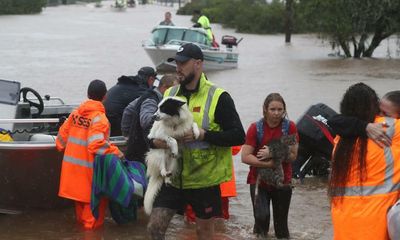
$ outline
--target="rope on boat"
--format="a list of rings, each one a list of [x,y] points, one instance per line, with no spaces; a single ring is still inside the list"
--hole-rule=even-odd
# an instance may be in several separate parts
[[[13,136],[13,135],[18,133],[19,134],[28,133],[30,134],[48,132],[58,132],[59,128],[65,120],[67,118],[60,117],[62,118],[51,120],[53,119],[48,120],[47,122],[42,122],[43,124],[46,123],[52,123],[54,124],[49,124],[33,127],[29,129],[17,129],[13,131],[8,130],[4,129],[1,129],[0,134],[5,135],[9,135]]]

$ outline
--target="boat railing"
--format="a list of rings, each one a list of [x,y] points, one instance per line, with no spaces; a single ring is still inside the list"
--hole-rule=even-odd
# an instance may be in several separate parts
[[[148,40],[143,40],[142,43],[142,47],[149,46],[156,46],[156,44],[150,39],[146,39]]]
[[[143,47],[148,46],[155,46],[155,47],[167,45],[175,45],[179,46],[183,45],[187,43],[193,43],[197,45],[202,49],[204,50],[208,50],[215,51],[220,50],[220,48],[217,48],[207,45],[196,42],[184,41],[185,40],[172,39],[165,43],[156,45],[151,39],[147,39],[149,40],[144,40],[142,41],[142,45]]]
[[[15,141],[13,142],[0,142],[0,150],[3,149],[11,150],[22,149],[28,150],[31,149],[55,149],[55,142],[53,141]],[[119,147],[123,147],[127,145],[127,140],[123,137],[121,136],[117,136],[119,137],[110,137],[109,140],[111,143]]]
[[[0,119],[0,124],[5,123],[57,123],[61,120],[58,118],[42,118],[32,119],[28,118],[30,119]]]
[[[0,149],[48,149],[55,148],[55,135],[46,134],[38,133],[33,133],[29,138],[29,140],[26,139],[22,141],[4,142],[0,142]],[[59,123],[61,119],[57,118],[40,118],[38,119],[0,119],[0,124],[6,123],[25,124],[34,124]],[[122,136],[109,137],[110,142],[111,142],[117,146],[126,146],[127,142],[126,138]],[[38,134],[38,137],[33,137]]]
[[[221,48],[216,47],[212,47],[212,46],[199,43],[195,42],[186,41],[182,40],[173,39],[164,44],[157,45],[151,40],[146,40],[142,42],[142,46],[152,46],[156,47],[168,45],[172,45],[179,46],[183,45],[187,43],[193,43],[199,46],[202,50],[213,51],[225,52],[235,54],[237,54],[237,52],[231,48],[225,50]]]
[[[207,45],[196,42],[194,42],[186,41],[182,40],[173,39],[169,41],[164,45],[180,45],[180,46],[188,43],[192,43],[195,44],[201,48],[201,49],[206,50],[219,50],[219,48],[217,48]]]
[[[56,103],[63,105],[65,105],[65,102],[59,97],[50,97],[49,95],[45,95],[46,96],[42,97],[42,100],[47,102],[45,103],[47,104],[49,103],[54,104],[58,104]],[[29,100],[37,101],[37,99],[35,98],[26,98]]]

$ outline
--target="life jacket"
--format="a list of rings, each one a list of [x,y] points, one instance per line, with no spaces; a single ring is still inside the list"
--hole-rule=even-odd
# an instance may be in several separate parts
[[[104,107],[100,101],[88,100],[74,110],[60,128],[56,141],[56,146],[59,151],[65,150],[63,158],[60,181],[59,196],[78,201],[89,203],[90,199],[92,182],[94,155],[114,154],[118,155],[120,152],[118,148],[108,141],[110,128],[109,123],[105,115]]]
[[[368,138],[366,160],[366,175],[364,180],[360,184],[358,166],[358,161],[354,160],[345,186],[336,186],[343,189],[343,194],[339,196],[333,196],[331,202],[331,210],[334,233],[334,239],[339,240],[346,239],[372,239],[387,240],[389,239],[387,227],[387,210],[399,199],[400,193],[400,162],[397,160],[400,159],[400,122],[390,118],[376,117],[375,122],[381,122],[385,121],[389,126],[386,130],[386,134],[392,138],[392,146],[382,149],[375,143]],[[353,154],[354,159],[358,158],[357,154]],[[340,137],[336,137],[336,142]]]
[[[183,148],[182,158],[179,164],[181,171],[181,175],[173,178],[172,185],[178,188],[189,189],[194,189],[215,186],[223,182],[229,181],[232,177],[232,159],[231,148],[212,145],[204,141],[194,141],[184,145]],[[216,106],[220,96],[225,91],[217,87],[207,80],[203,72],[200,79],[198,92],[192,93],[188,102],[188,107],[193,114],[193,118],[197,125],[205,130],[218,131],[222,131],[221,127],[214,121]],[[186,100],[184,96],[180,95],[179,86],[175,86],[169,89],[163,94],[166,96],[176,96]]]

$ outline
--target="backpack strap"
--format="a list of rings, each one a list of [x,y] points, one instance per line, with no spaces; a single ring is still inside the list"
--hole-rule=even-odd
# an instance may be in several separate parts
[[[289,133],[290,121],[286,118],[284,118],[282,122],[282,135],[285,136],[289,135]]]
[[[264,123],[264,119],[262,118],[256,122],[257,138],[257,146],[259,146],[261,144],[264,133],[264,129],[263,125]]]
[[[257,145],[259,146],[261,144],[264,133],[264,119],[262,118],[256,122],[257,138]],[[290,121],[286,118],[284,118],[282,122],[282,135],[285,136],[289,134]]]

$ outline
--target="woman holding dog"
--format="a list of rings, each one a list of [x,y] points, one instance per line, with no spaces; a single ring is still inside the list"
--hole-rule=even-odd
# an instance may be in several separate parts
[[[353,137],[336,137],[332,161],[332,169],[328,192],[331,202],[331,211],[334,234],[334,239],[377,239],[384,240],[389,239],[387,224],[387,211],[400,197],[400,163],[395,161],[400,158],[400,122],[392,118],[379,116],[380,109],[377,96],[374,90],[363,83],[358,83],[351,86],[344,95],[340,107],[342,116],[354,117],[370,123],[386,123],[386,133],[391,140],[392,145],[383,148],[367,136]]]
[[[247,183],[250,184],[250,192],[253,206],[253,210],[255,221],[253,232],[262,236],[266,236],[269,230],[270,214],[270,203],[272,203],[274,226],[275,234],[277,238],[289,238],[288,221],[288,214],[292,192],[291,188],[278,189],[267,183],[263,182],[259,185],[258,194],[259,198],[257,202],[263,204],[255,204],[255,198],[257,174],[257,168],[274,168],[273,161],[267,159],[272,156],[267,145],[272,139],[278,139],[285,135],[290,135],[295,134],[297,142],[293,145],[289,146],[289,153],[287,161],[282,162],[282,166],[284,171],[284,184],[290,185],[292,176],[291,162],[297,158],[298,140],[297,130],[295,124],[287,119],[286,105],[284,100],[279,93],[271,93],[266,98],[263,105],[263,118],[257,122],[251,124],[247,132],[245,145],[242,148],[242,162],[250,165],[250,171],[248,175]]]

